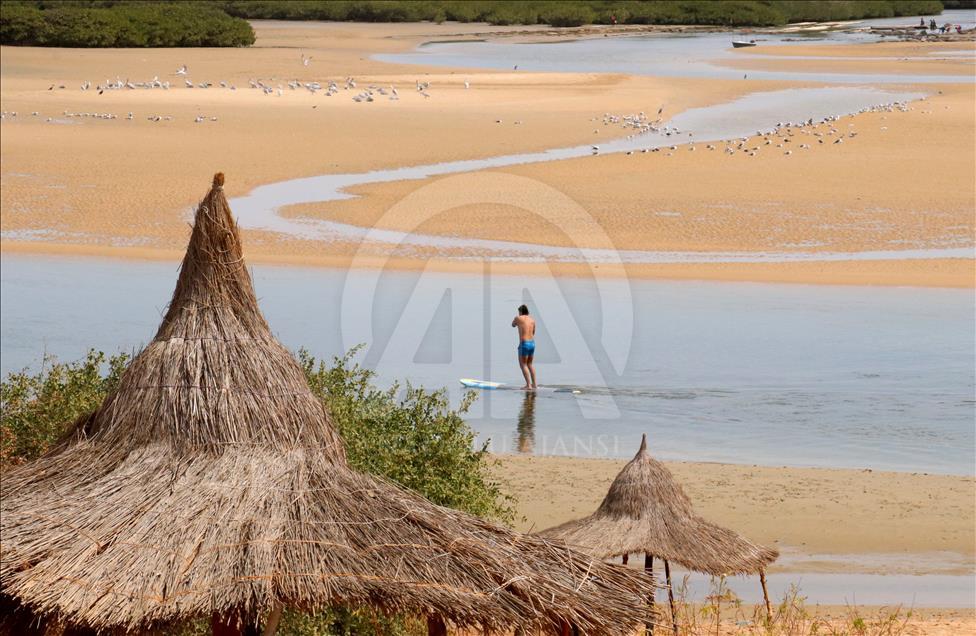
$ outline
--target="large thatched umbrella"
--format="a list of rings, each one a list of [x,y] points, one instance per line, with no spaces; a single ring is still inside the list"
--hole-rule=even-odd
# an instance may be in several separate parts
[[[618,474],[598,509],[592,515],[540,532],[542,536],[563,540],[570,545],[582,547],[594,556],[601,558],[623,557],[625,564],[628,554],[645,553],[645,568],[652,573],[654,556],[664,560],[670,602],[673,617],[674,606],[670,575],[670,562],[678,563],[689,570],[714,575],[760,574],[768,614],[770,610],[765,581],[765,567],[779,556],[776,550],[754,544],[732,531],[709,522],[695,514],[689,498],[668,469],[648,453],[645,433],[637,454]]]
[[[540,537],[527,536],[433,503],[386,481],[352,470],[327,412],[309,390],[299,364],[273,336],[258,307],[219,173],[200,207],[172,301],[153,341],[134,359],[116,389],[94,412],[78,421],[72,434],[49,455],[4,474],[0,529],[0,582],[3,600],[40,619],[101,630],[143,630],[172,625],[197,617],[213,617],[215,628],[251,629],[266,616],[273,623],[284,605],[309,610],[341,603],[428,615],[433,632],[443,633],[444,621],[493,628],[558,629],[569,623],[589,634],[624,634],[647,616],[643,601],[654,586],[640,576]]]

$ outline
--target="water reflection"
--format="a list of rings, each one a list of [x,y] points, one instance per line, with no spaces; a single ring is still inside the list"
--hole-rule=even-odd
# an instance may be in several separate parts
[[[536,393],[533,391],[525,391],[522,405],[518,417],[517,425],[518,445],[518,450],[520,453],[529,454],[533,452],[535,443],[535,407]]]

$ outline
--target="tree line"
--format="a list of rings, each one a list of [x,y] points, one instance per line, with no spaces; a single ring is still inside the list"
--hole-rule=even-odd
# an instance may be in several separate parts
[[[743,0],[263,0],[190,0],[182,2],[138,0],[9,0],[0,4],[0,43],[8,45],[74,47],[211,47],[250,46],[256,38],[248,20],[257,19],[379,22],[484,22],[495,25],[542,24],[560,27],[600,24],[720,25],[729,27],[772,26],[805,21],[831,21],[939,14],[945,8],[974,8],[976,0]]]

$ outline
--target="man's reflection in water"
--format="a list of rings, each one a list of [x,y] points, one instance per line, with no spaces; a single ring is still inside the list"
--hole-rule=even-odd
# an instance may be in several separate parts
[[[535,422],[535,416],[534,412],[536,395],[535,391],[526,391],[523,399],[523,403],[518,418],[517,426],[518,440],[518,449],[520,453],[532,453],[534,448]]]

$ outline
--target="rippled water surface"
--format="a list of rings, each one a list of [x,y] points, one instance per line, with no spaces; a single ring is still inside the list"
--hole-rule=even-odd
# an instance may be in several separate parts
[[[509,324],[517,304],[528,302],[539,321],[537,365],[543,385],[577,388],[579,394],[543,391],[533,398],[515,390],[484,393],[470,415],[471,423],[495,451],[627,457],[633,453],[641,432],[649,433],[655,453],[662,458],[784,465],[851,467],[972,475],[974,463],[974,299],[972,291],[908,288],[866,288],[788,285],[643,281],[596,283],[591,280],[361,270],[355,271],[257,266],[253,269],[260,303],[277,335],[292,349],[305,346],[318,356],[336,355],[359,341],[371,344],[362,358],[386,383],[399,378],[430,387],[448,386],[458,400],[461,376],[518,383],[514,334]],[[136,349],[152,337],[175,283],[176,263],[2,256],[2,371],[38,364],[43,351],[68,359],[79,358],[89,346],[109,351]]]

